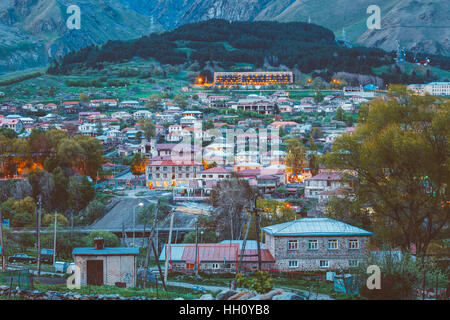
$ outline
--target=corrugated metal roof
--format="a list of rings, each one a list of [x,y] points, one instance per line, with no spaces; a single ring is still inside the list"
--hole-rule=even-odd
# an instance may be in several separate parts
[[[204,243],[198,244],[198,260],[200,263],[205,262],[237,262],[240,254],[240,250],[242,246],[242,240],[235,240],[231,242],[226,240],[219,243]],[[196,244],[173,244],[171,247],[170,261],[183,261],[188,264],[194,264],[195,260],[195,256]],[[257,253],[257,248],[256,241],[252,240],[247,240],[246,247],[243,260],[245,262],[255,262],[258,260]],[[274,262],[275,260],[268,250],[262,245],[261,248],[261,258],[262,262]],[[165,261],[165,251],[163,250],[160,255],[159,260],[161,261]]]
[[[262,228],[262,230],[271,235],[278,236],[357,236],[355,235],[364,236],[369,236],[373,233],[333,219],[325,218],[302,218],[292,221]]]
[[[253,240],[247,240],[246,243],[245,249],[248,250],[257,250],[257,241]],[[239,244],[239,250],[243,249],[242,248],[242,246],[243,240],[224,240],[219,244],[229,244],[230,242],[234,244]],[[264,243],[260,243],[260,247],[261,249],[265,249],[265,247]]]
[[[138,255],[139,253],[139,248],[114,247],[101,249],[95,249],[91,247],[87,247],[85,248],[74,248],[72,254],[75,255]]]
[[[183,253],[185,245],[186,244],[171,244],[169,248],[167,244],[166,244],[160,255],[159,260],[161,260],[165,261],[165,255],[166,251],[170,250],[169,258],[170,256],[170,261],[183,261],[182,258]]]
[[[198,244],[198,249],[197,253],[199,262],[214,261],[237,261],[237,257],[239,248],[239,244]],[[196,248],[195,244],[189,244],[188,246],[187,244],[183,253],[183,260],[192,265],[195,261],[195,252]]]

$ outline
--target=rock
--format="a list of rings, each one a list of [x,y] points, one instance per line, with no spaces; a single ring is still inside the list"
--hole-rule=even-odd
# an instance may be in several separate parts
[[[243,295],[238,299],[241,300],[248,300],[252,298],[256,295],[254,292],[247,292],[247,293]]]
[[[284,292],[278,295],[276,295],[271,299],[274,300],[306,300],[305,298],[295,293],[291,292]]]
[[[243,292],[239,292],[232,296],[227,299],[229,300],[240,300],[241,297],[248,293],[248,291],[241,291]]]
[[[233,290],[223,290],[216,296],[216,300],[226,300],[232,296],[236,294],[237,294],[237,292]]]
[[[180,297],[176,298],[173,300],[184,300],[184,298]]]
[[[214,297],[210,294],[205,294],[201,296],[199,300],[214,300]]]
[[[275,296],[283,293],[283,290],[279,289],[280,290],[273,290],[265,294],[261,295],[260,299],[258,300],[273,300],[271,299]]]

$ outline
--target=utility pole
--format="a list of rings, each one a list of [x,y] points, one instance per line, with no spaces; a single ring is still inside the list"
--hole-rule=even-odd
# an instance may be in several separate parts
[[[42,198],[40,194],[38,200],[39,208],[37,212],[37,224],[36,222],[37,230],[37,275],[40,276],[41,270],[41,253],[40,234],[41,221],[42,203]]]
[[[168,243],[166,247],[165,254],[165,260],[164,279],[165,283],[167,283],[168,271],[169,256],[171,256],[171,246],[172,234],[174,215],[174,211],[172,211],[171,214],[170,226],[169,233]]]
[[[196,222],[196,229],[195,252],[195,259],[194,263],[195,275],[198,276],[198,270],[199,268],[198,263],[197,259],[198,261],[198,219]]]
[[[257,208],[256,210],[255,217],[256,223],[257,241],[257,245],[258,263],[258,269],[260,272],[262,268],[261,253],[260,242],[261,238],[260,234],[261,234],[260,230],[261,218],[260,214],[258,213]],[[255,207],[256,208],[256,204]]]
[[[158,199],[157,206],[155,211],[155,215],[153,224],[151,230],[150,230],[148,239],[147,244],[147,250],[145,260],[144,268],[145,278],[147,278],[147,272],[150,256],[150,249],[153,245],[152,240],[153,242],[153,234],[155,230],[156,227],[157,229],[158,214],[160,203],[160,199]],[[146,283],[146,281],[145,280],[143,286],[145,290]]]
[[[56,245],[57,233],[56,235],[57,229],[57,213],[55,213],[54,230],[54,237],[53,254],[53,265],[55,265],[56,259]]]
[[[6,271],[5,256],[4,251],[5,253],[5,249],[3,235],[3,221],[1,209],[0,210],[0,247],[2,263],[2,271],[4,272]]]

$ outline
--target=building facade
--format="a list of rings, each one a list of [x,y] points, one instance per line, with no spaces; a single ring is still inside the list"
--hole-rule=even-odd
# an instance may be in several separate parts
[[[364,260],[367,254],[367,244],[372,233],[362,229],[328,218],[302,218],[296,220],[280,224],[261,228],[265,233],[265,245],[275,260],[275,269],[281,271],[306,271],[347,269],[352,267],[356,267],[360,262]]]
[[[288,71],[278,71],[274,72],[214,72],[214,84],[218,86],[224,86],[247,85],[262,85],[285,84],[292,84],[294,81],[294,76],[292,72]]]

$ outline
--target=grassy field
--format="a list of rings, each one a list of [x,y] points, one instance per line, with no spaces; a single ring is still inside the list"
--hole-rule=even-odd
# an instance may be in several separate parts
[[[189,300],[197,299],[203,294],[186,288],[167,286],[168,291],[166,293],[159,283],[158,293],[157,292],[154,284],[150,284],[151,288],[144,289],[138,288],[120,288],[113,286],[84,286],[80,289],[72,289],[71,292],[78,293],[82,295],[87,295],[94,294],[101,295],[118,294],[123,297],[128,298],[133,297],[144,296],[151,299],[173,299],[179,297]],[[35,285],[35,289],[43,291],[49,291],[68,292],[66,285],[46,285],[37,283]]]
[[[333,283],[327,281],[305,280],[298,278],[291,278],[284,275],[274,275],[272,278],[274,287],[289,290],[298,290],[310,292],[312,297],[317,293],[330,295],[332,297],[336,299],[361,299],[361,297],[335,292]],[[220,286],[229,287],[230,283],[234,278],[233,274],[212,275],[202,274],[202,278],[198,279],[193,276],[174,274],[169,277],[170,281],[190,283],[200,285]]]

